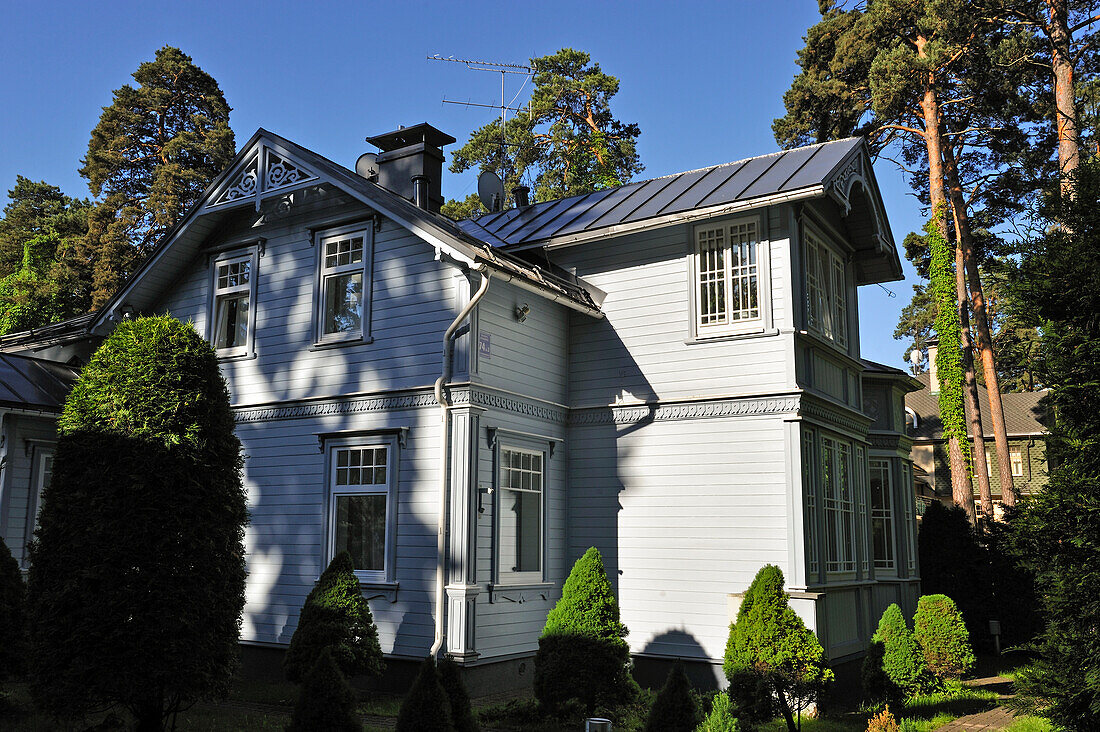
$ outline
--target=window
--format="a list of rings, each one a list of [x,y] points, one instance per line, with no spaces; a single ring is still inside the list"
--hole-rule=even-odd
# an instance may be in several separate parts
[[[1012,477],[1022,477],[1024,473],[1023,466],[1022,451],[1018,449],[1011,449],[1009,454],[1010,456],[1010,469]]]
[[[542,582],[543,553],[544,473],[545,453],[508,447],[500,450],[499,488],[498,549],[499,578],[503,581],[516,582]]]
[[[34,530],[39,527],[38,516],[42,507],[42,494],[44,489],[49,485],[52,478],[52,474],[54,455],[52,451],[48,450],[40,450],[35,453],[36,463],[36,498],[34,506],[35,513],[34,526]]]
[[[914,576],[916,569],[916,555],[917,551],[916,522],[914,518],[914,511],[916,507],[916,498],[910,463],[903,461],[901,467],[901,473],[903,505],[904,509],[902,517],[906,527],[905,532],[907,539],[907,569],[910,576]]]
[[[846,279],[844,261],[832,250],[810,228],[804,228],[806,251],[807,309],[809,330],[818,334],[842,347],[847,345]]]
[[[329,558],[345,550],[351,555],[357,576],[366,581],[385,581],[390,578],[393,555],[394,530],[395,442],[390,440],[343,443],[331,446],[329,452]]]
[[[694,266],[696,309],[696,331],[700,337],[758,330],[762,327],[760,280],[762,275],[759,264],[757,224],[755,220],[741,220],[717,225],[700,226],[695,228]]]
[[[814,431],[807,430],[802,433],[802,469],[806,508],[806,514],[804,518],[805,536],[807,547],[807,574],[815,579],[819,569],[817,538],[818,503],[816,482],[813,470],[814,460]]]
[[[219,358],[248,355],[250,347],[250,337],[254,321],[253,297],[255,292],[255,256],[251,253],[242,255],[238,253],[217,259],[214,263],[213,308],[211,339]]]
[[[371,226],[363,227],[345,227],[324,232],[319,238],[320,254],[320,275],[318,293],[318,342],[363,340],[368,332],[371,247]]]
[[[896,570],[893,519],[892,488],[890,476],[890,463],[885,460],[870,460],[870,492],[871,530],[875,569]]]
[[[853,543],[853,529],[854,507],[851,462],[851,445],[825,437],[821,437],[821,480],[825,525],[826,553],[826,572],[850,572],[855,570]]]

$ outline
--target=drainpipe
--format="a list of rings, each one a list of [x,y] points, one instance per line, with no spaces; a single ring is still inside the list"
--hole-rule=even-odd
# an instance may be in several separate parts
[[[443,644],[444,633],[446,551],[446,532],[448,517],[448,461],[449,411],[451,404],[445,394],[444,389],[451,376],[454,347],[453,336],[465,319],[470,315],[487,292],[490,280],[490,273],[485,265],[479,265],[475,268],[481,278],[480,287],[447,329],[444,336],[444,353],[442,374],[436,381],[434,387],[435,397],[441,408],[441,431],[439,516],[438,525],[435,630],[435,638],[430,650],[430,657],[435,658]]]

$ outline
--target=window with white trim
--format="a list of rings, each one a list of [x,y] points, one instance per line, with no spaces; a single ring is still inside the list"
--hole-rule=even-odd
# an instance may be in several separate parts
[[[317,330],[319,342],[334,342],[350,340],[362,340],[367,337],[369,320],[370,268],[372,257],[372,228],[370,224],[329,230],[318,235],[320,253],[318,295]]]
[[[700,337],[759,330],[763,323],[759,251],[758,225],[756,219],[742,219],[715,225],[703,225],[695,227],[694,253],[695,329]]]
[[[889,461],[871,459],[869,463],[870,469],[870,499],[872,544],[875,568],[890,571],[896,570],[892,489]]]
[[[351,556],[357,576],[364,581],[388,581],[394,553],[395,471],[395,442],[391,440],[375,441],[367,439],[329,446],[328,513],[329,559],[346,550]]]
[[[854,511],[851,446],[847,443],[822,436],[820,470],[825,526],[826,572],[851,572],[855,570],[854,533],[853,525]]]
[[[54,455],[53,450],[38,450],[35,455],[36,463],[36,491],[34,528],[36,531],[39,525],[38,516],[40,514],[42,506],[42,494],[44,490],[49,484],[52,478]]]
[[[255,256],[251,252],[243,254],[239,252],[217,258],[213,264],[213,287],[211,341],[219,357],[241,356],[249,353],[254,319],[253,309],[255,289]]]
[[[814,474],[814,434],[812,430],[803,430],[802,435],[802,451],[801,455],[803,483],[805,502],[804,531],[806,544],[807,566],[807,573],[815,580],[819,569],[817,538],[818,502],[816,481]]]
[[[1010,459],[1010,469],[1012,477],[1022,477],[1024,473],[1022,449],[1010,449],[1009,455]],[[987,475],[994,476],[994,464],[992,458],[993,451],[986,450],[985,453],[987,468]]]
[[[808,227],[804,227],[806,257],[807,305],[808,329],[842,347],[847,345],[847,327],[845,263],[839,255],[824,243],[823,239]]]
[[[501,582],[508,583],[541,582],[543,577],[545,453],[513,447],[501,447],[499,455],[499,492],[497,529],[498,575]]]
[[[910,576],[914,576],[916,569],[917,540],[916,531],[916,522],[914,518],[914,512],[916,508],[916,500],[915,488],[912,476],[910,463],[904,460],[901,465],[901,494],[903,498],[903,506],[902,519],[906,525],[905,534],[907,538],[907,569]]]

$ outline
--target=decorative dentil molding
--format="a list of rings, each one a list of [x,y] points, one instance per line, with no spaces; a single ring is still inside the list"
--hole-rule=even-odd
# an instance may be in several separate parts
[[[430,390],[420,393],[400,393],[395,395],[343,398],[331,401],[288,405],[239,408],[235,410],[235,419],[237,423],[249,423],[278,420],[371,412],[396,411],[438,406]]]
[[[570,425],[581,424],[634,424],[643,422],[767,415],[796,413],[800,407],[801,400],[799,396],[779,396],[775,397],[750,397],[674,403],[619,406],[576,410],[570,413],[569,421]]]

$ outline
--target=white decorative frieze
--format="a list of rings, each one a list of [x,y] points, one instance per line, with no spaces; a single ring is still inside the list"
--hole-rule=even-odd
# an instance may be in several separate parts
[[[297,162],[265,146],[261,145],[256,154],[235,174],[211,203],[210,207],[251,199],[259,206],[259,200],[269,193],[317,180],[318,176]]]
[[[230,184],[211,205],[217,205],[255,196],[258,183],[258,176],[257,172],[258,158],[253,158],[235,177]]]
[[[268,149],[266,156],[267,164],[265,175],[265,190],[270,190],[299,183],[317,178],[313,173]]]
[[[569,424],[633,424],[641,422],[682,420],[797,413],[801,402],[799,396],[776,396],[770,397],[730,398],[717,400],[647,404],[624,407],[610,407],[576,410],[570,414]]]

